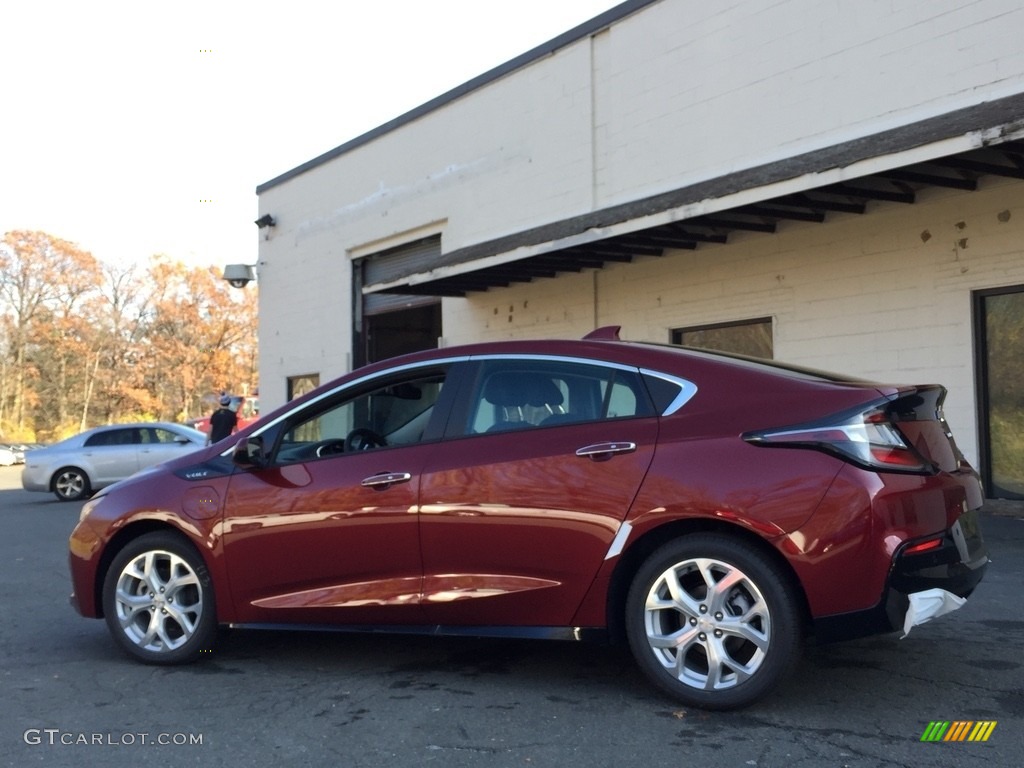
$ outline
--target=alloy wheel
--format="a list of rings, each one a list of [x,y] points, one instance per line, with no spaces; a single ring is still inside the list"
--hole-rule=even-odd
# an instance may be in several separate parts
[[[649,591],[645,605],[645,628],[648,643],[658,662],[680,682],[691,687],[707,690],[730,688],[750,678],[762,665],[771,642],[772,620],[768,606],[756,584],[736,566],[710,558],[694,558],[674,565],[661,574]]]
[[[129,654],[145,662],[157,664],[173,664],[195,660],[203,652],[211,651],[216,634],[217,623],[212,584],[205,563],[193,545],[180,535],[167,530],[144,535],[130,542],[114,559],[104,581],[103,604],[106,621],[113,636]]]

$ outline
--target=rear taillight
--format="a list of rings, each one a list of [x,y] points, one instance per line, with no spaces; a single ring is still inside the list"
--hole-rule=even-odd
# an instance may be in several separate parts
[[[910,546],[903,550],[903,555],[912,555],[921,554],[940,549],[943,543],[943,537],[935,537]]]
[[[752,444],[762,446],[812,449],[830,453],[860,466],[875,470],[917,473],[932,473],[935,469],[906,440],[896,425],[892,403],[874,405],[867,410],[842,413],[818,422],[743,434],[743,439]]]

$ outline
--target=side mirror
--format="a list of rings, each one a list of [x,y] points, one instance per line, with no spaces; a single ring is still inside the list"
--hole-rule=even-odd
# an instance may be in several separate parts
[[[232,459],[235,465],[244,468],[261,468],[266,466],[267,462],[264,450],[264,445],[262,437],[250,437],[239,440],[232,455]]]

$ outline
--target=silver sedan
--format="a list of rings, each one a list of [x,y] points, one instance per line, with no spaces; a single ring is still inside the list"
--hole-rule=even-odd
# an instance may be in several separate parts
[[[161,422],[112,425],[94,428],[48,447],[28,451],[22,477],[22,486],[29,491],[53,492],[59,500],[71,501],[83,499],[99,489],[112,484],[150,466],[179,457],[204,446],[207,438],[204,433],[183,425]]]

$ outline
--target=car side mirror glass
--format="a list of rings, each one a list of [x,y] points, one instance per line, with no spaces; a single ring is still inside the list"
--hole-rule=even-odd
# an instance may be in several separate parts
[[[262,437],[249,437],[241,440],[237,443],[232,456],[233,462],[238,466],[245,468],[260,468],[266,466],[267,462],[264,451],[264,445]]]

